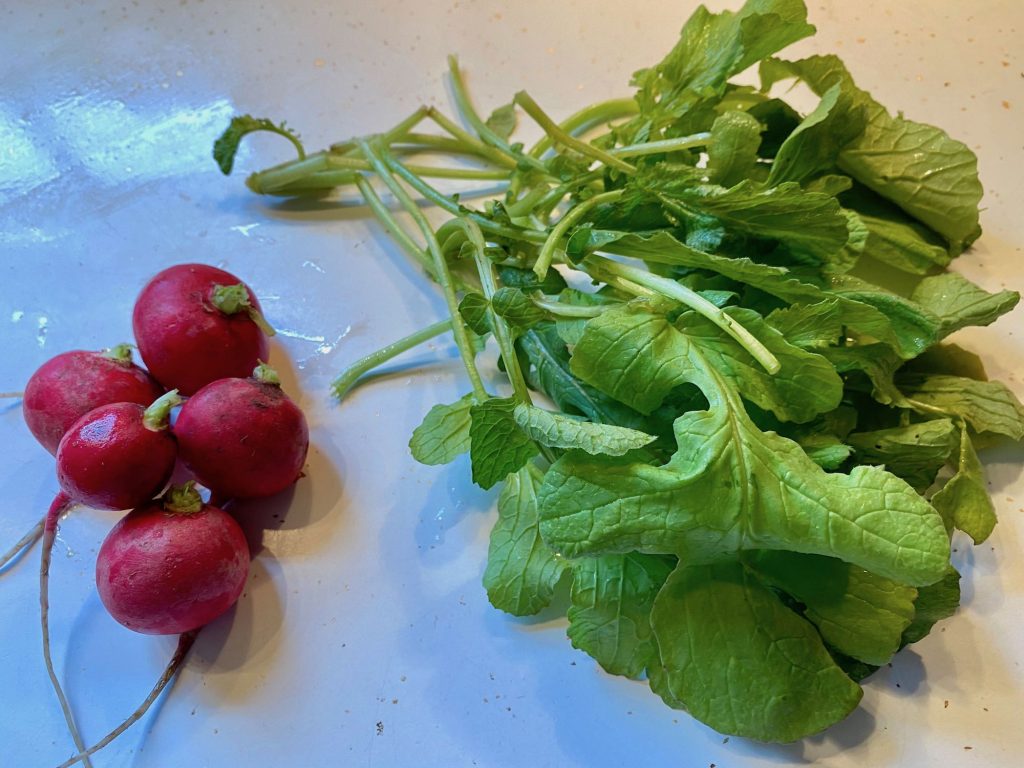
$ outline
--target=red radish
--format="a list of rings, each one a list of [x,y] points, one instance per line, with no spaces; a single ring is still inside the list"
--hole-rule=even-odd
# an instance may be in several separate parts
[[[165,485],[173,471],[177,450],[175,439],[167,428],[170,410],[181,401],[173,389],[148,408],[132,403],[114,403],[94,409],[77,421],[61,440],[57,454],[57,473],[62,489],[78,502],[99,509],[129,509],[154,497]]]
[[[292,485],[301,475],[309,444],[308,427],[303,413],[282,391],[277,374],[267,366],[259,365],[250,379],[233,378],[218,380],[206,386],[189,399],[181,409],[174,427],[181,458],[204,486],[223,498],[248,498],[274,495]]]
[[[45,518],[40,567],[40,606],[44,661],[77,749],[81,752],[84,748],[68,704],[53,667],[48,624],[48,575],[59,517],[74,504],[80,502],[107,509],[127,509],[145,504],[163,488],[172,473],[176,457],[176,443],[168,428],[170,411],[181,400],[173,390],[160,397],[148,409],[132,403],[118,403],[101,406],[82,416],[62,438],[57,451],[58,476],[63,489],[55,498]]]
[[[138,507],[119,521],[104,540],[97,557],[96,578],[100,598],[112,616],[129,629],[146,634],[177,634],[200,628],[225,612],[238,600],[247,578],[250,556],[246,539],[237,522],[227,513],[216,507],[204,504],[195,490],[187,485],[170,493],[165,499]]]
[[[261,314],[259,303],[252,291],[234,275],[211,266],[199,264],[184,264],[171,267],[159,273],[148,282],[136,301],[133,312],[133,328],[140,353],[146,365],[158,381],[189,396],[205,385],[220,378],[246,376],[262,360],[268,357],[268,336],[274,333]]]
[[[128,402],[147,405],[163,393],[164,389],[142,369],[132,363],[130,345],[122,344],[101,352],[71,351],[60,354],[45,363],[32,375],[25,389],[22,408],[26,423],[33,435],[51,454],[55,454],[61,438],[71,425],[87,412],[101,405],[117,402]]]

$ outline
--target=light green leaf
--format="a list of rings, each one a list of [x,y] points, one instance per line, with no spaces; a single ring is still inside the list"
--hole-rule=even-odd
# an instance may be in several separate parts
[[[1015,440],[1024,439],[1024,408],[1014,394],[1002,383],[994,381],[978,381],[957,376],[912,374],[898,377],[897,385],[909,400],[911,406],[927,414],[932,414],[936,409],[945,415],[959,417],[966,420],[977,432],[991,432],[1008,436]]]
[[[776,551],[762,551],[744,558],[744,563],[765,582],[787,593],[806,606],[805,617],[815,625],[827,643],[846,655],[869,664],[880,665],[889,661],[901,645],[902,634],[915,616],[914,602],[918,590],[881,577],[833,558]]]
[[[773,311],[765,319],[768,324],[779,332],[790,344],[807,349],[822,349],[837,345],[840,341],[844,326],[842,308],[839,298],[829,298],[813,304],[800,304]]]
[[[951,420],[941,418],[904,426],[866,432],[854,432],[847,437],[847,442],[857,450],[857,458],[860,463],[884,465],[887,470],[902,478],[919,490],[924,490],[933,482],[939,469],[945,464],[957,444],[957,429]]]
[[[685,334],[678,332],[662,318],[637,312],[632,317],[619,315],[619,337],[631,339],[615,355],[631,354],[642,361],[649,347],[658,343],[660,366],[651,372],[673,381],[696,383],[707,398],[711,410],[687,412],[675,421],[676,452],[665,466],[658,466],[575,453],[564,456],[550,468],[540,492],[541,530],[546,542],[568,556],[633,551],[676,554],[687,563],[708,562],[745,549],[781,549],[834,556],[905,584],[926,584],[940,578],[948,561],[949,543],[941,517],[907,483],[875,467],[857,467],[849,474],[823,472],[797,444],[776,434],[762,432],[752,423],[737,393]],[[613,355],[605,364],[623,370],[629,366]]]
[[[473,481],[485,489],[490,488],[511,473],[520,469],[527,461],[538,453],[538,449],[531,439],[520,430],[512,415],[516,404],[514,399],[492,398],[470,407],[471,424],[470,429],[470,453]]]
[[[454,460],[457,456],[470,450],[470,409],[473,404],[472,395],[467,395],[450,405],[439,404],[432,407],[420,425],[414,430],[409,446],[413,457],[421,463],[428,465],[446,464]]]
[[[926,308],[895,293],[861,279],[847,275],[837,275],[832,278],[831,294],[847,302],[852,301],[858,303],[857,312],[865,305],[875,309],[877,314],[870,317],[848,317],[850,325],[860,332],[871,336],[890,345],[905,359],[915,357],[941,338],[941,320]],[[844,304],[844,314],[851,312],[854,308],[852,304]],[[876,322],[879,315],[884,319],[880,322]]]
[[[833,168],[837,157],[842,148],[863,131],[865,123],[864,106],[845,92],[836,84],[824,92],[818,105],[787,138],[776,155],[767,184],[774,185],[788,181],[801,182],[825,170]]]
[[[642,447],[656,440],[655,436],[628,428],[584,421],[561,413],[556,413],[525,404],[517,404],[513,413],[516,423],[532,440],[549,447],[581,450],[590,454],[621,456],[632,450]]]
[[[497,268],[500,282],[503,287],[518,288],[524,291],[541,291],[542,293],[555,295],[567,289],[566,281],[556,269],[549,269],[544,278],[540,278],[531,270],[504,265],[499,265]]]
[[[540,539],[537,523],[536,483],[529,469],[523,468],[508,476],[498,500],[498,520],[491,532],[487,563],[483,578],[484,587],[493,606],[516,616],[534,615],[550,603],[556,586],[566,566],[565,562],[552,553]]]
[[[487,119],[486,122],[487,127],[504,140],[508,140],[516,127],[517,117],[514,103],[509,103],[495,109]]]
[[[684,707],[695,717],[720,732],[767,741],[792,741],[818,732],[846,717],[859,703],[862,691],[834,662],[811,624],[783,605],[776,596],[737,562],[676,568],[655,600],[651,618],[661,659],[649,672],[652,687],[670,706]]]
[[[717,116],[711,130],[711,137],[708,147],[708,158],[707,170],[711,182],[726,187],[735,185],[750,175],[757,161],[757,155],[762,127],[758,120],[744,112],[731,110]]]
[[[950,526],[963,531],[971,537],[976,545],[988,538],[997,523],[996,512],[987,488],[985,470],[978,457],[966,428],[962,428],[960,432],[959,451],[956,474],[932,497],[932,503]]]
[[[658,407],[671,390],[687,379],[688,374],[684,367],[664,365],[680,331],[699,347],[707,362],[738,388],[743,397],[776,414],[781,420],[806,421],[837,406],[842,395],[842,382],[833,368],[824,358],[791,345],[752,310],[728,307],[725,311],[754,335],[776,356],[782,367],[775,375],[769,374],[733,339],[705,318],[692,312],[681,315],[675,328],[662,316],[640,312],[647,322],[639,325],[635,320],[638,315],[631,306],[608,311],[588,323],[573,352],[572,370],[579,378],[615,398],[646,414]]]
[[[948,272],[924,278],[914,290],[911,299],[936,316],[940,322],[940,335],[944,337],[964,327],[988,325],[1017,306],[1020,296],[1016,291],[1003,290],[997,293],[989,293],[957,273]]]
[[[608,672],[632,678],[638,678],[648,665],[657,659],[657,650],[654,646],[650,622],[650,613],[655,597],[673,568],[671,561],[662,557],[631,553],[627,554],[583,558],[574,562],[572,568],[573,578],[568,615],[569,625],[568,634],[573,646],[588,653]]]

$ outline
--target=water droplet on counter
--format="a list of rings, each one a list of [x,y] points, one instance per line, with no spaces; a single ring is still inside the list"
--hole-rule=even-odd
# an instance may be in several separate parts
[[[37,331],[36,338],[40,348],[44,347],[46,339],[46,335],[48,330],[48,319],[45,315],[39,317],[37,320]]]
[[[24,316],[25,312],[20,310],[16,310],[11,313],[11,322],[16,323],[20,321]]]
[[[326,274],[326,271],[317,263],[311,260],[307,260],[302,263],[302,267],[307,267],[311,268],[320,273]]]
[[[259,222],[246,225],[239,225],[230,227],[230,230],[239,232],[246,237],[250,236],[250,231],[255,228],[260,226]]]

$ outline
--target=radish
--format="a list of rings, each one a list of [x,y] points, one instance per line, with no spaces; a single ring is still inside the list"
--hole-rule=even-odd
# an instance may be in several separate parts
[[[96,582],[103,605],[118,622],[137,632],[152,634],[180,634],[175,653],[145,701],[123,722],[87,751],[79,745],[79,753],[60,766],[65,768],[105,747],[144,715],[181,666],[200,628],[227,611],[238,600],[247,579],[250,557],[247,541],[237,522],[227,512],[203,502],[191,483],[170,490],[163,499],[136,508],[116,524],[101,545],[96,564]]]
[[[133,330],[143,360],[156,379],[169,388],[176,388],[184,395],[191,395],[207,384],[220,378],[246,376],[268,353],[268,336],[274,333],[261,314],[259,303],[252,291],[234,275],[211,266],[199,264],[183,264],[168,268],[154,276],[145,286],[136,301],[133,312]]]
[[[170,410],[181,401],[174,390],[158,398],[148,409],[133,403],[114,403],[93,409],[79,419],[62,438],[57,451],[58,478],[62,487],[47,513],[43,530],[40,569],[40,606],[43,655],[49,677],[60,702],[70,732],[79,751],[84,748],[65,696],[55,673],[51,656],[48,617],[48,578],[54,540],[60,516],[75,503],[83,503],[103,509],[125,509],[145,504],[165,486],[173,471],[177,453],[174,438],[168,429]]]
[[[59,354],[45,363],[32,375],[25,388],[22,407],[25,421],[31,432],[47,451],[55,455],[61,438],[71,425],[93,408],[109,403],[126,402],[148,405],[165,391],[146,371],[132,363],[130,345],[122,344],[101,352],[76,350]]]
[[[277,374],[267,366],[259,365],[249,379],[234,378],[218,380],[206,386],[189,399],[181,409],[174,427],[181,458],[204,486],[223,498],[246,498],[270,496],[287,488],[301,476],[309,444],[308,427],[303,413],[282,391]]]
[[[104,540],[97,557],[96,578],[100,598],[112,616],[129,629],[146,634],[180,634],[203,626],[227,611],[238,599],[247,577],[250,559],[247,541],[237,522],[223,510],[204,503],[189,483],[172,491],[163,499],[140,506],[119,521]]]

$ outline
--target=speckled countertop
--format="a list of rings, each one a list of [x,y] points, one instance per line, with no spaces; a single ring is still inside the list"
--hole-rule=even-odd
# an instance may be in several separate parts
[[[965,588],[962,612],[869,681],[861,710],[826,734],[792,746],[766,746],[722,737],[662,704],[643,684],[610,677],[570,646],[558,618],[513,620],[491,609],[479,584],[494,497],[470,486],[465,461],[438,470],[413,463],[405,443],[431,403],[453,400],[465,388],[445,342],[414,357],[428,367],[399,373],[337,406],[328,395],[329,381],[347,362],[438,317],[442,302],[359,209],[272,203],[247,193],[242,174],[288,156],[278,139],[261,136],[245,146],[234,178],[221,177],[209,157],[211,142],[235,111],[286,118],[314,147],[393,124],[420,102],[446,104],[445,54],[459,53],[478,104],[488,110],[524,86],[554,115],[627,91],[628,74],[667,52],[694,2],[270,2],[182,2],[8,3],[0,12],[0,330],[0,391],[18,390],[38,364],[61,350],[107,346],[130,338],[131,303],[148,276],[170,263],[196,259],[224,266],[250,281],[279,330],[271,357],[310,416],[313,443],[307,476],[292,495],[251,509],[263,542],[244,597],[233,614],[204,631],[180,679],[159,708],[96,759],[99,766],[657,766],[740,768],[813,762],[838,767],[1012,766],[1024,755],[1024,653],[1024,489],[1020,451],[987,454],[993,495],[1002,521],[990,541],[974,550],[957,541]],[[810,18],[820,33],[794,52],[837,52],[879,101],[918,120],[940,124],[977,151],[984,188],[983,237],[956,267],[988,289],[1024,287],[1023,4],[1017,0],[811,3]],[[54,653],[88,740],[106,732],[142,700],[171,652],[173,640],[132,635],[107,617],[92,589],[93,558],[113,515],[91,512],[69,516],[58,539],[52,588]],[[34,555],[0,576],[0,766],[53,766],[67,755],[69,743],[39,655]],[[51,458],[31,440],[15,403],[0,400],[0,542],[13,541],[38,518],[56,489]],[[991,328],[960,333],[960,343],[982,353],[991,372],[1024,396],[1022,309]]]

